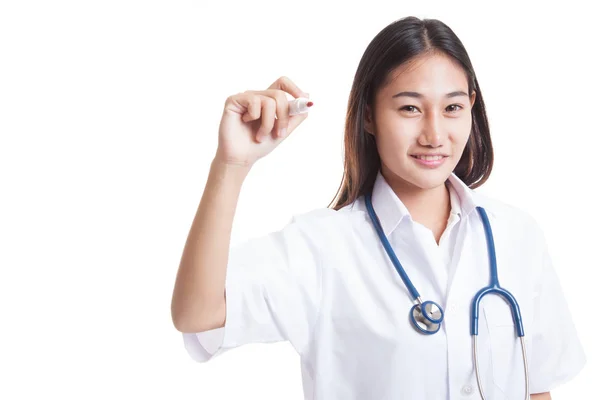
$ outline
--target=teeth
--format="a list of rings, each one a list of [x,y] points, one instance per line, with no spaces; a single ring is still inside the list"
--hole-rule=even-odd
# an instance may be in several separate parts
[[[444,157],[442,156],[415,156],[418,158],[424,160],[431,161],[440,160]]]

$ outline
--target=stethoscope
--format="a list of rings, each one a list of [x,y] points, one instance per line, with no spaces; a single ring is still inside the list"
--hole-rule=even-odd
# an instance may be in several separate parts
[[[479,372],[477,346],[479,307],[482,298],[486,295],[492,293],[498,294],[508,302],[515,324],[517,335],[520,339],[524,364],[526,392],[525,399],[529,399],[529,388],[528,369],[525,346],[523,326],[519,306],[514,296],[499,285],[498,279],[495,248],[492,232],[487,214],[482,207],[476,207],[483,221],[489,257],[490,271],[490,285],[479,290],[474,297],[471,304],[471,331],[473,350],[473,357],[479,391],[483,400],[485,400]],[[426,334],[433,334],[439,331],[444,315],[442,307],[433,301],[422,301],[419,294],[401,265],[384,233],[378,218],[373,208],[371,200],[371,193],[366,193],[365,200],[368,212],[384,247],[396,269],[415,302],[409,313],[409,318],[413,326],[420,332]]]

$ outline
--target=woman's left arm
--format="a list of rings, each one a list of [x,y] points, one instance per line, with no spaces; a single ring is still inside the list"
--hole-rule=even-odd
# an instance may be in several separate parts
[[[546,392],[544,393],[532,394],[530,397],[531,400],[552,400],[551,397],[550,392]]]

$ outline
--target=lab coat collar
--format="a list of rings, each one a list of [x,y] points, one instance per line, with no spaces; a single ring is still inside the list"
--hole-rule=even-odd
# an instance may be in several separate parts
[[[379,170],[373,187],[372,200],[373,207],[379,219],[386,237],[396,228],[405,217],[411,217],[409,211],[392,189]],[[454,190],[450,190],[452,214],[462,218],[467,216],[473,212],[477,206],[482,206],[483,203],[478,195],[453,173],[447,179],[446,184],[450,185]]]

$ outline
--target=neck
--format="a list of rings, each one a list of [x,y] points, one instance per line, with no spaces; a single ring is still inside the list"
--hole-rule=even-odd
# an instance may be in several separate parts
[[[423,189],[415,186],[391,174],[386,174],[382,169],[382,174],[393,190],[398,197],[407,208],[413,220],[423,225],[431,230],[437,242],[439,243],[439,239],[446,226],[451,210],[451,206],[450,195],[447,186],[443,184],[437,187],[428,189]]]

